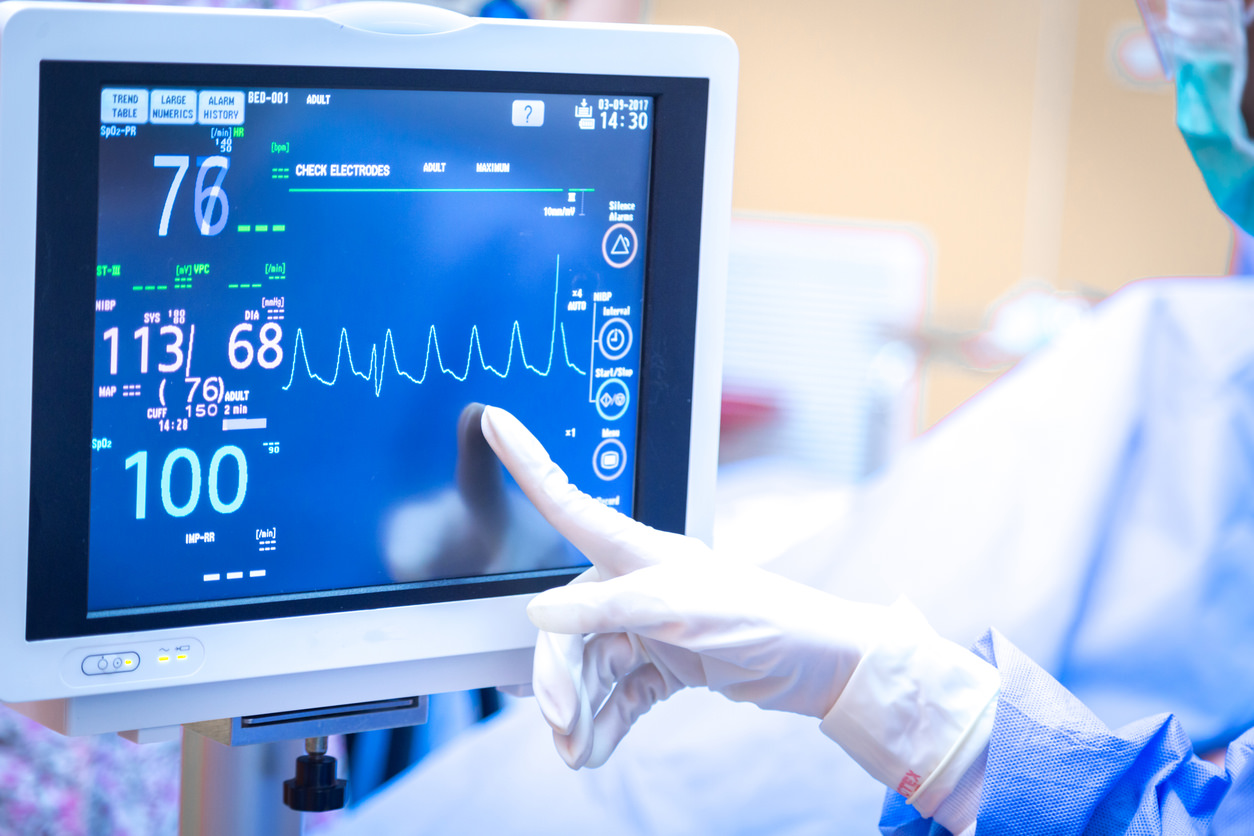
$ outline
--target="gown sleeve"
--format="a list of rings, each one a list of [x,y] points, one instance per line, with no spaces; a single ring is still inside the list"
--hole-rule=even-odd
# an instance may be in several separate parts
[[[1098,836],[1126,834],[1205,834],[1216,836],[1254,833],[1254,728],[1230,744],[1223,769],[1194,755],[1191,742],[1174,716],[1166,713],[1134,722],[1115,730],[1109,729],[1073,695],[998,632],[990,631],[977,642],[974,651],[999,669],[1001,690],[986,759],[976,827],[979,836],[1092,834]],[[879,828],[887,836],[938,836],[949,832],[935,822],[920,818],[901,796],[888,791]]]

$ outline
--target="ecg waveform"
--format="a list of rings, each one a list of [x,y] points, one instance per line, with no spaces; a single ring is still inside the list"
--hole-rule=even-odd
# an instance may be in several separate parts
[[[365,372],[356,369],[346,327],[341,329],[336,355],[335,371],[329,379],[313,372],[307,357],[303,332],[298,327],[294,343],[292,367],[288,382],[282,387],[285,392],[292,386],[298,366],[302,363],[309,378],[332,387],[338,381],[345,358],[350,374],[372,383],[376,397],[380,396],[390,351],[392,368],[397,376],[418,384],[424,383],[430,370],[433,350],[439,371],[459,381],[465,381],[471,372],[472,362],[477,354],[481,369],[504,379],[509,375],[513,367],[516,345],[521,366],[541,377],[547,377],[552,372],[558,332],[560,331],[565,365],[580,375],[588,375],[570,360],[564,325],[557,322],[558,299],[560,288],[560,254],[557,258],[552,315],[552,325],[547,362],[543,370],[527,360],[520,322],[515,320],[512,326],[508,353],[504,371],[485,361],[477,324],[472,326],[465,365],[460,373],[445,365],[440,348],[437,330],[434,324],[429,326],[422,372],[416,377],[401,368],[392,331],[386,330],[381,355],[377,344],[372,344],[369,364]]]

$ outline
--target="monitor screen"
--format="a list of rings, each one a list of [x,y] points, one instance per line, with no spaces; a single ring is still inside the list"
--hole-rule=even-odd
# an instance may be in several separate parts
[[[48,213],[87,234],[74,251],[43,257],[37,290],[35,408],[58,416],[33,430],[31,585],[57,589],[54,607],[28,613],[28,639],[535,591],[568,580],[584,566],[583,557],[553,533],[509,482],[474,430],[473,403],[507,407],[533,431],[577,486],[624,513],[675,529],[674,497],[654,499],[653,520],[636,495],[644,470],[684,472],[687,464],[651,454],[637,439],[648,422],[683,424],[692,371],[667,367],[667,351],[692,353],[657,336],[696,278],[660,285],[659,259],[686,255],[651,231],[668,212],[677,224],[700,222],[681,194],[702,172],[680,170],[662,140],[703,124],[704,81],[459,72],[43,63],[39,232]],[[89,261],[90,281],[67,288],[56,259]],[[44,200],[76,179],[77,194],[92,197],[88,207]],[[67,320],[83,322],[88,303],[92,324],[64,345]]]

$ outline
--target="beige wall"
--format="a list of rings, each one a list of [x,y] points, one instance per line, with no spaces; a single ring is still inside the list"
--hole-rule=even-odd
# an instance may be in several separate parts
[[[652,22],[710,25],[730,33],[742,50],[735,197],[736,209],[908,222],[929,230],[938,256],[931,324],[948,329],[976,328],[988,303],[1025,278],[1044,279],[1064,289],[1111,290],[1142,275],[1222,273],[1229,249],[1228,227],[1210,202],[1174,128],[1171,88],[1135,89],[1118,80],[1109,60],[1113,28],[1138,21],[1134,0],[775,0],[652,0],[647,9]],[[929,426],[992,378],[934,361],[928,368],[923,422]]]

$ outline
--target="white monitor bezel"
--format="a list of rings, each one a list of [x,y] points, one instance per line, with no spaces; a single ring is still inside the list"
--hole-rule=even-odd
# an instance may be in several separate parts
[[[34,290],[36,174],[40,60],[128,61],[296,66],[316,65],[693,77],[709,80],[686,520],[687,533],[709,539],[717,440],[723,297],[729,215],[737,64],[735,45],[722,33],[697,28],[582,25],[479,20],[432,13],[428,34],[383,34],[355,27],[380,18],[366,6],[326,14],[240,10],[103,6],[67,3],[0,3],[0,253],[4,257],[6,305],[0,310],[0,351],[8,360],[1,375],[0,423],[7,439],[0,451],[0,650],[0,699],[7,701],[75,699],[80,707],[63,712],[62,728],[83,733],[138,726],[118,711],[157,725],[305,707],[316,688],[320,704],[501,684],[525,678],[535,632],[524,615],[525,595],[90,637],[25,641]],[[176,679],[68,683],[60,672],[75,655],[187,637],[208,650],[195,671]],[[409,9],[384,26],[393,31],[423,31],[422,11]],[[102,715],[86,710],[87,697],[110,709]],[[360,677],[334,676],[349,667]]]

